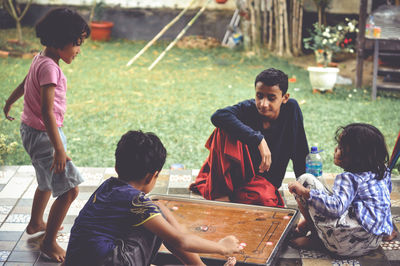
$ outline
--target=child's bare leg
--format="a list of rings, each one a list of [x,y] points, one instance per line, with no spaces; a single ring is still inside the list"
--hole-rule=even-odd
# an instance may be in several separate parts
[[[31,213],[31,217],[28,225],[25,231],[29,234],[33,234],[41,231],[45,231],[46,229],[46,224],[43,219],[44,212],[50,197],[51,193],[51,191],[42,191],[37,188],[35,192],[32,207]]]
[[[290,240],[290,245],[296,248],[309,249],[319,250],[320,249],[324,246],[320,239],[319,239],[316,231],[313,225],[313,222],[310,215],[308,211],[298,199],[296,199],[298,206],[299,210],[305,219],[297,225],[298,230],[302,230],[298,227],[308,228],[312,231],[311,235],[307,236],[304,236],[300,237]]]
[[[164,243],[164,244],[170,252],[176,256],[184,265],[205,265],[198,254],[196,253],[187,252],[179,249],[177,249]]]
[[[302,232],[310,228],[310,225],[312,225],[312,220],[310,215],[308,211],[302,204],[298,199],[296,199],[300,213],[303,215],[304,219],[299,222],[296,229],[297,230],[300,232]]]
[[[71,189],[56,199],[52,206],[49,214],[47,226],[45,235],[42,243],[40,249],[44,253],[52,259],[58,262],[64,261],[65,255],[65,250],[59,246],[56,241],[57,233],[67,213],[70,206],[73,201],[77,196],[79,191],[78,187],[76,187]]]

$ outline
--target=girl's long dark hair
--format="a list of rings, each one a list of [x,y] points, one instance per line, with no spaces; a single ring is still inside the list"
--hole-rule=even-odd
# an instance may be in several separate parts
[[[389,157],[384,137],[380,131],[375,127],[371,125],[362,123],[353,123],[343,127],[339,127],[336,132],[335,138],[341,151],[341,160],[343,163],[342,167],[346,171],[356,173],[370,171],[377,174],[376,179],[381,180],[384,176],[386,170]]]

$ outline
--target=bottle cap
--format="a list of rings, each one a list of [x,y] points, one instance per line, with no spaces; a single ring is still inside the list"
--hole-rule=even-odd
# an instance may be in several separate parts
[[[318,148],[316,146],[312,146],[311,149],[311,153],[318,153]]]

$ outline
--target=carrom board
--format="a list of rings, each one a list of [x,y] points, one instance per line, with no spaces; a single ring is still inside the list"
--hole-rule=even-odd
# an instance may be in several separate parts
[[[286,236],[293,225],[297,222],[298,216],[298,209],[268,207],[231,203],[216,201],[160,195],[153,195],[149,197],[155,201],[160,201],[171,211],[179,223],[185,227],[187,231],[201,237],[209,240],[218,241],[228,235],[233,235],[237,237],[240,243],[246,243],[240,254],[235,254],[237,265],[270,265],[279,257],[279,251]],[[222,264],[226,261],[226,257],[216,254],[200,254],[203,260],[207,264]],[[162,247],[157,255],[162,261],[162,257],[172,256],[166,248]]]

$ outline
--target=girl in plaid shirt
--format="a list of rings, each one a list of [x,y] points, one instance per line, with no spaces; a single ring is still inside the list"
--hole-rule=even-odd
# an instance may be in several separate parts
[[[300,236],[290,241],[292,246],[299,248],[316,248],[324,246],[331,252],[340,256],[361,256],[379,247],[383,237],[391,235],[393,228],[391,212],[390,194],[392,189],[390,173],[386,166],[389,157],[384,138],[381,132],[370,124],[354,123],[338,129],[336,135],[337,146],[334,153],[334,163],[345,170],[342,174],[337,175],[331,192],[327,190],[319,180],[310,174],[304,174],[296,181],[289,184],[289,191],[295,195],[299,208],[305,219],[299,223],[294,232]]]

